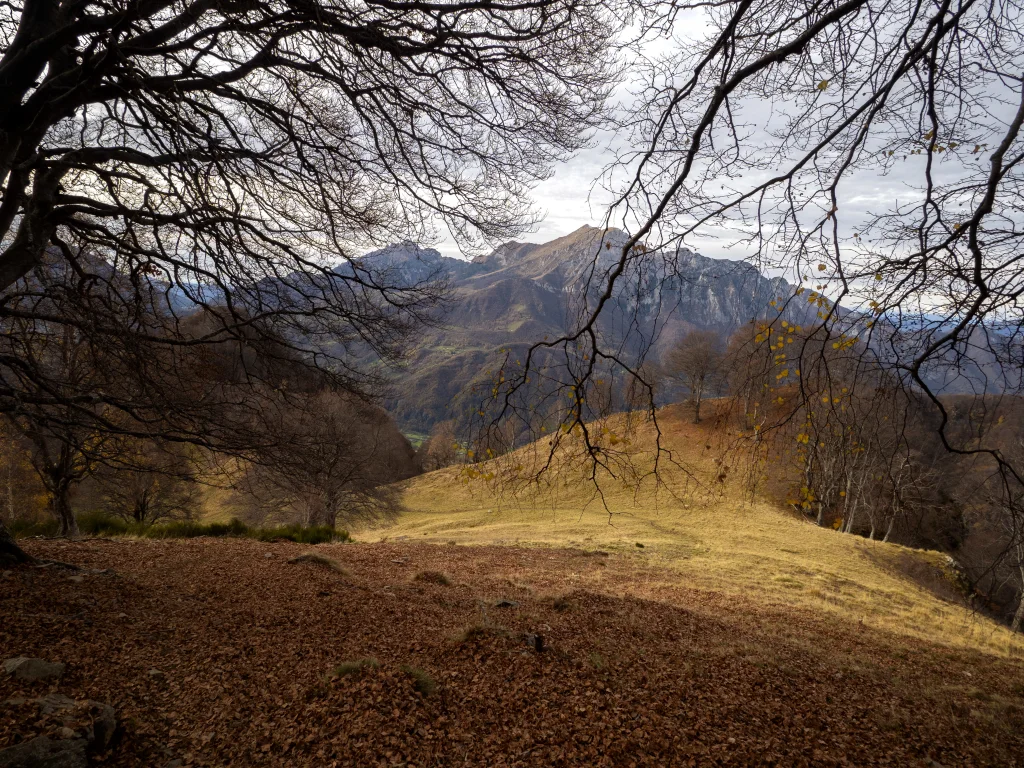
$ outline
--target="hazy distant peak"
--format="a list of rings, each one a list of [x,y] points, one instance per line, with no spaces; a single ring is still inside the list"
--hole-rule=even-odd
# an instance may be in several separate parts
[[[365,254],[362,258],[366,260],[375,261],[390,264],[397,264],[412,261],[424,261],[437,262],[443,257],[437,250],[430,248],[424,248],[410,241],[390,244],[378,250]]]
[[[520,262],[531,250],[541,247],[537,244],[512,241],[499,246],[489,253],[476,256],[471,262],[475,264],[482,264],[497,268],[502,268]]]

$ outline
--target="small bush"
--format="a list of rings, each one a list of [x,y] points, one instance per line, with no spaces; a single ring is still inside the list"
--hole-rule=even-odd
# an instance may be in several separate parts
[[[347,575],[346,571],[337,561],[318,553],[310,552],[292,558],[287,561],[290,564],[308,563],[329,568],[343,575]]]
[[[380,664],[375,658],[366,658],[353,661],[342,662],[333,669],[333,677],[344,677],[361,673],[366,670],[379,668]]]
[[[450,577],[445,573],[437,571],[423,571],[418,573],[414,576],[414,580],[417,581],[436,584],[444,586],[449,586],[452,582]]]
[[[437,690],[437,682],[425,671],[416,667],[406,666],[402,666],[401,670],[413,679],[414,688],[425,697],[432,695]]]

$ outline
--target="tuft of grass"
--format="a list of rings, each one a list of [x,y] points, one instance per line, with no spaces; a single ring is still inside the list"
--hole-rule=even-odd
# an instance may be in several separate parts
[[[589,659],[594,668],[598,671],[602,671],[607,669],[608,664],[606,659],[601,654],[594,652],[589,655]]]
[[[476,623],[468,626],[464,628],[452,638],[455,643],[462,644],[476,640],[494,637],[507,637],[509,633],[505,628],[488,623]]]
[[[409,666],[402,666],[400,670],[412,678],[414,687],[422,696],[428,697],[436,691],[438,684],[431,675],[421,668]]]
[[[367,670],[379,668],[380,664],[375,658],[369,657],[352,661],[343,662],[334,667],[332,672],[332,676],[338,678],[359,674]]]
[[[571,608],[571,604],[568,598],[564,596],[553,599],[552,607],[555,611],[564,612]]]
[[[778,576],[773,580],[786,588],[795,589],[803,589],[804,585],[803,582],[789,576]]]
[[[319,553],[313,552],[308,552],[289,559],[287,563],[292,564],[309,563],[315,565],[329,568],[343,575],[347,575],[347,571],[336,561]]]
[[[420,571],[413,578],[414,581],[437,584],[437,585],[448,586],[452,583],[451,577],[442,572],[436,571]]]

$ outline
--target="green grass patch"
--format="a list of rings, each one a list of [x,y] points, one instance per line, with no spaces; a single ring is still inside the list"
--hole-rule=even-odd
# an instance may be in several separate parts
[[[414,688],[426,698],[435,692],[437,688],[437,682],[424,670],[416,667],[406,666],[402,666],[401,671],[412,677]]]
[[[350,661],[342,662],[335,667],[332,672],[333,676],[340,678],[360,674],[367,670],[379,668],[380,664],[376,659],[371,657]]]
[[[154,539],[182,539],[202,537],[221,537],[250,538],[262,541],[289,541],[311,545],[315,544],[351,541],[348,531],[332,529],[328,526],[301,526],[296,524],[265,528],[251,527],[234,518],[227,522],[169,521],[149,525],[127,520],[103,513],[87,512],[76,516],[80,531],[84,536],[101,537],[130,536]],[[47,519],[39,521],[14,521],[8,526],[14,536],[20,538],[35,536],[54,537],[59,532],[57,520]]]

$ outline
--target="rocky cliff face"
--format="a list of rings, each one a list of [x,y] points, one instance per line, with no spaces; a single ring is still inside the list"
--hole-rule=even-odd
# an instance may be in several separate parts
[[[590,305],[609,268],[615,263],[626,236],[622,231],[584,227],[566,236],[544,244],[509,243],[471,261],[449,258],[411,243],[398,244],[364,256],[366,263],[376,269],[400,270],[407,281],[423,280],[432,274],[447,273],[454,290],[454,300],[442,329],[428,331],[398,381],[390,408],[405,430],[424,432],[459,408],[459,398],[473,382],[482,381],[488,362],[496,359],[498,348],[523,348],[545,336],[556,337],[571,327],[579,312]],[[669,254],[658,254],[626,274],[601,322],[601,334],[629,357],[648,345],[656,358],[690,329],[711,329],[725,337],[742,326],[768,314],[772,299],[788,296],[793,289],[783,280],[766,278],[748,263],[707,258],[686,249]]]

